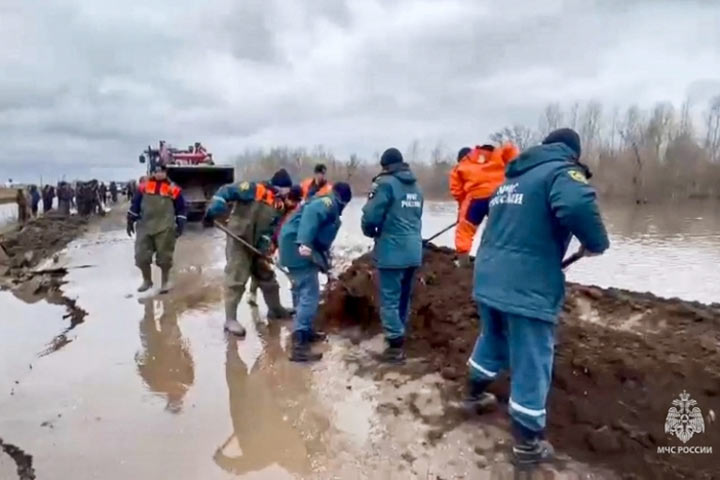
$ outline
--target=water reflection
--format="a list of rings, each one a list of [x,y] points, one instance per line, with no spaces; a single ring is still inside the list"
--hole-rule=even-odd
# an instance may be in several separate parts
[[[178,324],[178,310],[169,300],[156,301],[147,299],[144,303],[144,315],[139,327],[142,350],[136,354],[135,359],[139,373],[149,390],[165,398],[167,402],[166,410],[172,413],[177,413],[181,412],[185,395],[194,382],[194,364],[188,343],[183,337]],[[160,313],[156,316],[156,307],[160,307]]]
[[[213,458],[217,465],[227,472],[237,475],[280,467],[284,472],[303,473],[309,472],[308,450],[300,433],[293,425],[295,416],[292,408],[288,409],[285,385],[277,382],[274,374],[280,366],[273,361],[282,354],[279,324],[274,322],[268,325],[264,337],[266,344],[262,361],[267,361],[268,365],[261,365],[250,372],[238,353],[239,344],[244,341],[230,335],[227,339],[225,367],[233,432],[217,449]],[[260,318],[257,308],[252,308],[253,318],[256,322]],[[303,375],[294,375],[304,381]],[[304,392],[300,390],[292,395]]]

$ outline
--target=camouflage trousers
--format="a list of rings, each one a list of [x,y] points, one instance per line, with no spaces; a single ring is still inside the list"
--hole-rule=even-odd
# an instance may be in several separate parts
[[[265,260],[251,252],[234,239],[228,237],[226,245],[225,290],[225,306],[227,319],[235,319],[237,315],[237,309],[245,291],[248,280],[252,279],[252,284],[260,288],[269,309],[279,308],[279,286],[273,269]]]
[[[140,228],[137,233],[135,245],[135,260],[136,264],[139,268],[148,267],[152,262],[154,254],[157,266],[164,269],[172,268],[174,250],[176,241],[176,236],[175,229],[171,228],[153,234],[143,233]]]

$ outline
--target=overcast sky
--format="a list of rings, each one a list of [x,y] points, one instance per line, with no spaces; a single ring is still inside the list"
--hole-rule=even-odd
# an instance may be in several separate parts
[[[687,94],[702,100],[720,92],[720,1],[664,0],[435,0],[122,0],[0,0],[0,176],[32,180],[69,176],[125,177],[138,173],[137,156],[144,147],[163,138],[178,146],[201,140],[221,161],[249,147],[280,145],[307,146],[324,144],[341,156],[355,151],[367,156],[388,146],[405,147],[415,138],[429,145],[440,140],[454,150],[462,144],[483,142],[491,131],[510,123],[534,122],[546,103],[596,99],[608,105],[651,104],[660,99],[680,103]]]

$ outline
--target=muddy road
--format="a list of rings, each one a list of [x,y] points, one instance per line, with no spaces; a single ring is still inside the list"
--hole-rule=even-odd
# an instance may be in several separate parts
[[[503,415],[476,420],[459,418],[451,407],[463,378],[468,342],[473,341],[478,320],[463,294],[468,279],[449,262],[442,261],[436,280],[442,283],[457,277],[457,287],[449,297],[446,290],[419,292],[416,319],[422,319],[410,344],[412,359],[404,369],[380,367],[372,355],[383,347],[375,326],[339,312],[367,315],[374,307],[367,277],[358,276],[355,299],[334,296],[325,307],[338,309],[327,325],[335,327],[323,361],[309,368],[286,361],[289,323],[266,323],[264,303],[256,310],[243,304],[240,319],[250,329],[245,341],[229,340],[222,332],[221,284],[225,242],[221,234],[191,227],[177,246],[174,290],[168,296],[139,298],[134,289],[140,281],[132,260],[133,242],[125,234],[121,207],[109,216],[81,228],[84,233],[50,259],[19,268],[0,294],[0,412],[0,478],[16,479],[275,479],[292,478],[385,479],[518,478],[509,461],[509,436]],[[561,344],[577,345],[578,350],[558,347],[569,360],[560,359],[560,376],[569,386],[557,385],[552,408],[565,411],[551,427],[568,434],[559,437],[564,461],[520,478],[616,478],[633,473],[636,478],[677,478],[670,475],[651,476],[608,459],[625,458],[613,450],[616,439],[624,449],[626,434],[614,427],[638,424],[614,411],[578,420],[578,415],[593,411],[594,404],[574,402],[579,387],[622,394],[622,401],[631,401],[636,417],[653,416],[653,432],[661,427],[680,380],[702,381],[705,374],[688,375],[697,363],[683,363],[695,354],[717,359],[717,337],[702,335],[696,327],[712,323],[704,317],[682,325],[687,344],[661,342],[655,355],[645,358],[643,348],[660,337],[622,336],[633,362],[619,356],[602,359],[599,380],[571,381],[587,367],[595,373],[596,352],[605,352],[619,337],[594,323],[619,306],[617,331],[654,322],[664,316],[634,317],[632,305],[656,300],[637,296],[631,302],[613,300],[602,291],[577,289],[567,314],[598,328],[595,340],[578,342],[574,331],[560,337]],[[666,396],[642,405],[631,399],[656,395],[661,371],[675,367]],[[711,388],[706,392],[693,392],[706,414],[717,393]],[[345,264],[364,248],[347,241],[339,250]],[[626,369],[628,393],[621,392],[612,361]],[[450,320],[434,335],[437,317],[450,312]],[[595,448],[612,450],[599,455],[586,445],[590,434],[596,436]],[[609,435],[602,427],[609,416],[618,414],[621,422],[609,425]],[[674,364],[661,356],[681,345]],[[289,303],[289,293],[281,275],[283,301]],[[687,354],[704,337],[702,350]],[[658,365],[654,370],[639,368],[644,362]],[[27,271],[57,270],[38,276]],[[698,383],[688,383],[688,392]]]

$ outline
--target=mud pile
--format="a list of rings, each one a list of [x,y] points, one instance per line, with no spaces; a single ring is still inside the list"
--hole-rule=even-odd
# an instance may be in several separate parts
[[[0,438],[0,452],[3,452],[12,458],[16,465],[16,469],[19,480],[35,480],[36,478],[34,468],[32,467],[33,459],[32,455],[26,454],[23,450],[16,446],[8,443],[3,442],[2,438]]]
[[[31,267],[58,252],[79,235],[87,225],[87,219],[75,216],[66,217],[55,213],[50,213],[29,222],[23,226],[3,234],[0,237],[0,267],[6,267],[11,274],[25,268]]]
[[[553,383],[549,400],[549,437],[556,447],[581,461],[614,469],[625,478],[712,478],[717,472],[717,450],[720,446],[720,429],[714,423],[720,401],[720,305],[709,306],[675,299],[666,300],[647,294],[569,284],[567,299],[558,328]],[[418,374],[440,372],[447,380],[448,396],[458,396],[467,371],[466,363],[474,345],[479,326],[478,315],[471,297],[472,270],[455,266],[455,254],[451,250],[432,247],[426,251],[424,264],[417,278],[407,347],[409,356],[422,359],[403,368]],[[356,260],[326,292],[319,318],[324,327],[337,331],[359,326],[368,334],[380,331],[376,282],[371,259],[366,255]],[[704,414],[705,432],[697,434],[685,444],[665,432],[665,420],[673,401],[686,390]],[[714,454],[675,455],[658,453],[658,446],[714,446]],[[508,381],[504,379],[492,387],[505,402],[509,395]]]

